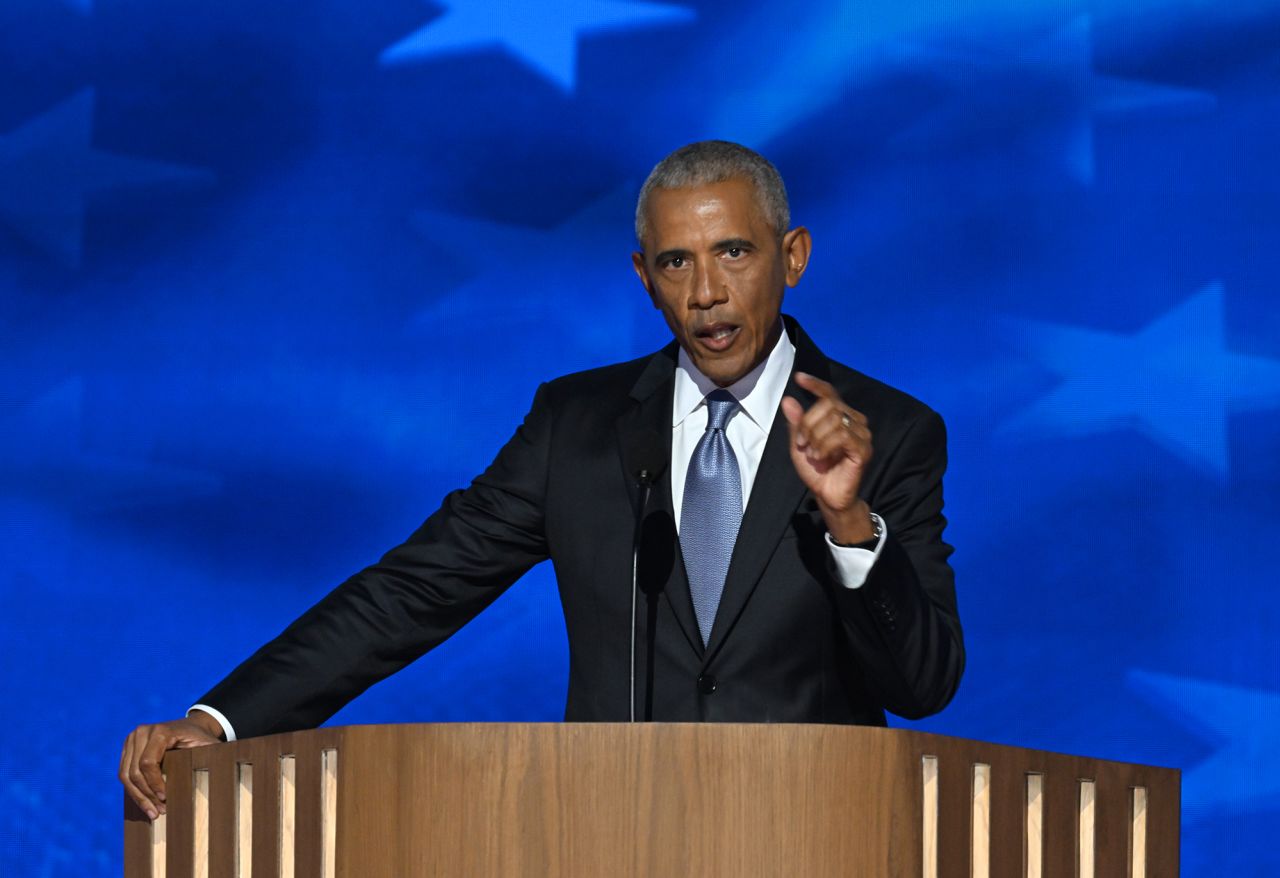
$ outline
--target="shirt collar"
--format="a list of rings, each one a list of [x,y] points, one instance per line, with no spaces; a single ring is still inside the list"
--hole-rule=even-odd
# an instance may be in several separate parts
[[[738,401],[742,410],[756,427],[767,436],[770,430],[794,364],[795,348],[784,328],[768,357],[735,383],[726,388]],[[677,426],[703,403],[706,396],[718,388],[715,383],[700,372],[692,363],[682,346],[678,354],[675,380],[672,425]]]

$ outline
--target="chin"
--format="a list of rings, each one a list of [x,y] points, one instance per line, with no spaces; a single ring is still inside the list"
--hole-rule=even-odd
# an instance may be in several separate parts
[[[729,366],[721,364],[719,368],[709,367],[702,370],[704,374],[719,386],[726,387],[732,384],[741,378],[749,370]]]
[[[700,372],[719,386],[725,387],[734,383],[751,370],[754,364],[751,356],[739,351],[725,352],[731,355],[722,357],[707,356],[700,351],[698,356],[690,356],[691,362]],[[686,352],[698,349],[696,339],[693,344],[685,348]]]

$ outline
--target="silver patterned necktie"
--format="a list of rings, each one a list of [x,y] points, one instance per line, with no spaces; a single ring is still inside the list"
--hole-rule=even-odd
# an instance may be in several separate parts
[[[737,400],[726,390],[716,390],[706,397],[708,412],[707,428],[693,452],[684,485],[679,536],[694,607],[703,643],[707,644],[720,600],[742,517],[742,490],[737,459],[725,433],[725,425],[738,406]]]

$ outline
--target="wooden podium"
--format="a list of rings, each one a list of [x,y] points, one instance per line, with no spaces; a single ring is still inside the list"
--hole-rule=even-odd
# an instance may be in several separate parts
[[[901,730],[822,725],[601,724],[438,724],[336,727],[260,738],[167,754],[168,814],[153,825],[125,798],[125,878],[209,878],[472,876],[925,876],[1043,876],[1047,878],[1167,878],[1178,874],[1180,774],[1173,770],[1062,755]]]

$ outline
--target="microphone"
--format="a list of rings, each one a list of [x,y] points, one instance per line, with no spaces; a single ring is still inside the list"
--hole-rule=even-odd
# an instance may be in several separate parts
[[[654,469],[643,465],[636,474],[636,483],[638,495],[633,540],[630,647],[630,722],[636,722],[636,650],[639,559],[642,539],[644,518],[656,473]]]

